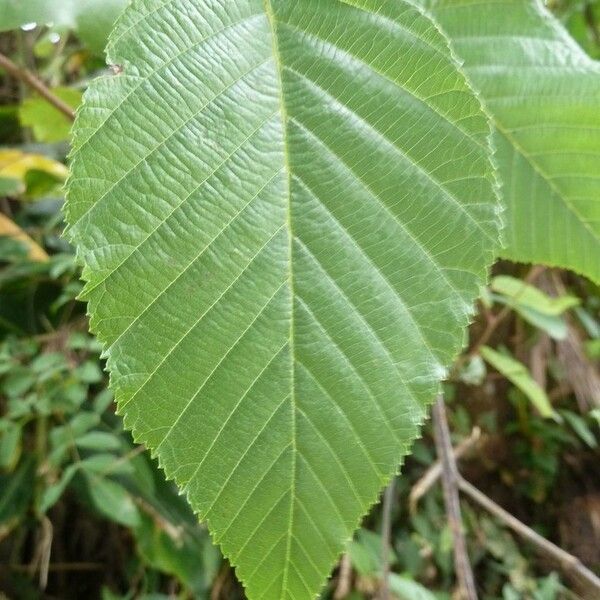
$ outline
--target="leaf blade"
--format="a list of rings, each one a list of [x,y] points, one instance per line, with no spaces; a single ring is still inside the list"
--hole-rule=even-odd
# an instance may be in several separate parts
[[[417,432],[447,366],[461,346],[472,303],[494,254],[499,225],[493,175],[488,156],[489,125],[436,27],[409,3],[371,0],[306,3],[303,11],[292,1],[213,3],[202,0],[161,3],[143,0],[126,10],[109,44],[109,60],[122,66],[121,75],[95,83],[86,95],[75,131],[75,151],[67,211],[70,233],[85,264],[84,275],[93,328],[103,342],[120,412],[137,439],[153,449],[168,476],[176,480],[235,566],[251,598],[307,598],[316,595],[342,547],[397,466]],[[182,35],[166,35],[179,23]],[[401,62],[391,49],[411,57]],[[414,78],[406,66],[419,67]],[[124,130],[132,142],[122,144]]]

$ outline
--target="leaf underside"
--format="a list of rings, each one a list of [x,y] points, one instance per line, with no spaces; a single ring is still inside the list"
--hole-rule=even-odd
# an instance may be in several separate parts
[[[122,67],[120,75],[96,81],[89,89],[75,128],[74,157],[66,213],[71,237],[83,262],[92,328],[104,344],[119,409],[136,440],[149,446],[170,478],[174,478],[233,564],[251,599],[314,598],[360,520],[397,468],[419,429],[449,363],[461,348],[472,305],[495,253],[500,220],[488,147],[489,125],[438,29],[411,4],[400,0],[236,0],[136,0],[120,20],[110,42],[109,60]]]
[[[504,257],[523,262],[540,263],[572,269],[600,283],[600,63],[591,60],[537,0],[420,0],[428,5],[450,39],[472,83],[480,92],[495,127],[494,139],[503,195],[507,207]]]

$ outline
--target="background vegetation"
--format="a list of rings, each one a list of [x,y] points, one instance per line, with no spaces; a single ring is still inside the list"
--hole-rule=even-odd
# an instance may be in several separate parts
[[[116,417],[97,343],[88,334],[84,305],[75,300],[81,286],[72,250],[60,237],[62,194],[69,143],[70,120],[9,71],[0,74],[0,595],[9,598],[243,598],[243,592],[207,532],[141,447],[134,445]],[[586,280],[562,271],[506,263],[498,265],[471,329],[469,347],[457,363],[445,390],[453,443],[458,447],[462,475],[513,515],[596,571],[600,570],[600,428],[600,293]],[[328,586],[325,597],[378,598],[385,578],[393,596],[410,599],[452,598],[455,585],[453,550],[441,489],[435,476],[436,451],[431,428],[427,427],[394,486],[388,490],[383,508],[377,507],[365,521]],[[575,597],[568,569],[506,529],[504,521],[464,497],[462,508],[468,546],[481,598],[550,600]],[[93,11],[50,28],[32,25],[0,34],[0,52],[41,79],[68,107],[76,108],[88,81],[103,70],[101,29]],[[600,2],[553,0],[549,3],[589,55],[600,59]]]

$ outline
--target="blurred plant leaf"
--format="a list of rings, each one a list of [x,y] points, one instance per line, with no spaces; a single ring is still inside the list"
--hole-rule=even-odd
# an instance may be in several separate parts
[[[20,455],[21,447],[22,430],[21,425],[7,419],[0,419],[0,469],[8,470],[12,470],[16,464]]]
[[[121,446],[121,442],[118,436],[112,433],[97,431],[91,431],[79,437],[75,441],[76,445],[81,448],[91,450],[101,450],[105,451],[118,450]]]
[[[7,195],[11,195],[24,193],[27,188],[27,183],[26,178],[29,172],[34,171],[40,171],[52,177],[58,182],[64,182],[68,174],[68,169],[64,164],[42,155],[23,152],[15,149],[0,149],[0,191]]]
[[[481,355],[486,361],[514,384],[519,389],[525,394],[543,417],[558,419],[558,415],[554,410],[546,393],[533,379],[526,367],[520,362],[514,358],[496,351],[489,347],[485,346],[480,349]]]
[[[116,482],[100,476],[89,474],[89,471],[87,476],[89,497],[96,510],[111,520],[127,527],[138,527],[141,522],[140,514],[138,509],[129,493],[123,486]]]
[[[563,410],[559,412],[565,420],[585,444],[587,444],[590,448],[594,449],[598,447],[598,443],[596,437],[588,425],[583,417],[569,410]]]
[[[382,539],[380,535],[366,529],[360,529],[348,546],[347,551],[354,569],[362,576],[375,577],[381,574]],[[396,563],[396,557],[393,551],[390,551],[390,564]]]
[[[25,460],[21,461],[15,471],[5,475],[0,475],[0,523],[3,524],[20,516],[27,510],[35,488],[35,462],[30,454]]]
[[[567,295],[556,297],[551,297],[539,289],[522,280],[512,277],[503,275],[494,277],[491,282],[491,289],[505,296],[507,300],[517,306],[531,309],[544,315],[552,316],[556,316],[560,315],[569,309],[578,306],[580,302],[579,298]]]
[[[399,600],[439,600],[436,596],[425,587],[412,579],[408,576],[403,576],[392,572],[389,577],[389,588],[393,595]]]
[[[34,96],[24,100],[19,109],[19,118],[23,126],[32,128],[34,137],[38,142],[49,143],[57,142],[69,139],[72,123],[65,115],[46,100],[40,97]],[[53,88],[52,93],[75,110],[81,102],[82,91],[68,87]]]

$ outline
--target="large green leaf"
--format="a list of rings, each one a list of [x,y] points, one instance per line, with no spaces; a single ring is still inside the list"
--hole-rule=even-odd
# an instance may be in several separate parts
[[[175,479],[234,565],[251,598],[314,598],[347,540],[398,466],[417,433],[447,367],[460,349],[474,298],[496,251],[499,217],[488,145],[489,125],[438,29],[411,4],[402,0],[235,0],[138,0],[123,14],[109,44],[109,59],[122,67],[119,75],[98,80],[88,91],[75,128],[73,172],[69,186],[67,217],[84,269],[92,326],[103,342],[120,411],[136,439],[153,449],[168,477]]]
[[[480,92],[494,123],[498,164],[507,211],[506,257],[520,262],[534,262],[570,268],[600,283],[600,64],[591,60],[568,35],[560,23],[547,13],[538,0],[419,0],[429,6],[451,40],[455,50],[464,63],[469,79]]]

